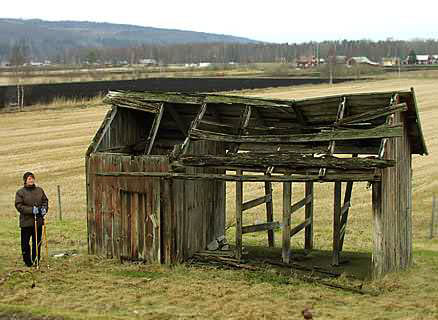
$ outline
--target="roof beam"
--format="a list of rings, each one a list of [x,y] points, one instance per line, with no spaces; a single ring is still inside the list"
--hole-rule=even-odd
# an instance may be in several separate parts
[[[193,128],[190,132],[189,137],[192,139],[196,139],[216,141],[232,143],[258,143],[262,144],[277,143],[284,143],[289,144],[315,142],[328,142],[333,140],[337,141],[348,140],[373,139],[396,137],[402,136],[403,132],[403,125],[390,126],[385,124],[371,129],[349,129],[307,134],[279,135],[271,135],[243,136],[218,133]]]
[[[155,117],[150,131],[147,139],[145,149],[143,154],[150,155],[152,148],[154,144],[155,140],[161,121],[164,110],[164,104],[163,102],[160,106],[159,112],[157,113]]]

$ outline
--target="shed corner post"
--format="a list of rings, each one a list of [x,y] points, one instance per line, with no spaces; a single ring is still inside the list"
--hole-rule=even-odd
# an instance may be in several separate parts
[[[384,236],[383,232],[384,228],[383,212],[382,207],[382,184],[379,180],[372,183],[372,199],[373,221],[373,247],[371,268],[372,278],[375,279],[379,278],[383,276],[385,271],[384,268],[384,261],[385,257],[384,248]]]

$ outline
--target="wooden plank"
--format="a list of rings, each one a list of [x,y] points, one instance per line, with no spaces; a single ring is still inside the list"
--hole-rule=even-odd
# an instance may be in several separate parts
[[[384,247],[384,223],[382,213],[382,185],[379,181],[372,184],[372,196],[373,218],[373,242],[372,265],[372,270],[373,278],[377,278],[381,277],[384,273],[385,268],[384,261],[384,254],[385,256]]]
[[[305,250],[309,250],[313,249],[313,206],[314,202],[313,189],[313,182],[306,182],[305,187],[305,194],[306,198],[311,197],[311,201],[307,202],[305,206],[305,219],[310,221],[308,225],[305,228]]]
[[[272,202],[272,196],[271,195],[267,195],[248,201],[242,204],[242,211],[245,211],[260,205],[267,202]]]
[[[379,172],[371,174],[368,173],[364,174],[359,173],[349,174],[336,173],[325,176],[321,178],[317,175],[294,175],[284,176],[274,175],[270,176],[258,175],[229,175],[225,174],[181,173],[153,172],[100,172],[95,175],[102,176],[127,177],[153,177],[168,178],[192,180],[212,180],[250,182],[262,182],[266,181],[271,182],[302,182],[311,181],[324,182],[347,181],[380,181]]]
[[[153,179],[152,186],[152,210],[150,218],[152,222],[152,236],[153,241],[152,245],[152,249],[149,255],[149,259],[151,262],[158,263],[162,262],[161,259],[161,199],[161,195],[160,197],[161,191],[160,187],[161,185],[159,179]]]
[[[267,222],[269,223],[273,222],[273,209],[272,188],[272,183],[267,181],[263,184],[265,184],[265,196],[268,197],[269,195],[269,201],[266,202],[266,208]],[[272,248],[275,247],[275,239],[274,230],[268,230],[268,246]]]
[[[398,103],[400,104],[395,104],[388,107],[377,109],[379,110],[373,110],[354,115],[346,117],[336,122],[336,126],[341,126],[345,124],[351,124],[355,123],[364,122],[393,114],[397,112],[402,112],[407,111],[407,103]]]
[[[301,208],[310,203],[313,201],[313,195],[309,194],[311,195],[306,195],[306,197],[292,205],[290,209],[290,213],[292,214]]]
[[[236,224],[235,245],[236,245],[235,254],[236,259],[240,260],[242,256],[242,215],[243,209],[242,211],[243,199],[243,182],[237,180],[236,185],[236,201],[235,205],[236,215],[235,213],[236,219]],[[243,173],[239,170],[237,170],[235,174],[240,175]]]
[[[270,230],[274,230],[280,228],[280,223],[278,222],[267,222],[269,223],[264,223],[260,224],[245,226],[242,227],[242,234],[257,232]]]
[[[290,237],[294,236],[296,234],[302,230],[304,229],[311,224],[311,220],[310,219],[306,219],[306,220],[295,227],[291,229],[290,233]]]
[[[162,219],[161,223],[162,227],[162,247],[163,251],[162,253],[163,263],[170,265],[172,262],[172,202],[170,198],[170,180],[166,179],[161,179],[161,193],[160,197],[162,214]]]
[[[282,240],[282,259],[284,263],[289,263],[290,259],[290,233],[291,217],[290,210],[291,206],[292,186],[292,182],[283,182],[283,205]]]
[[[131,257],[134,258],[138,258],[138,248],[137,235],[138,237],[137,230],[137,226],[138,220],[137,222],[138,208],[138,198],[139,194],[137,192],[134,192],[130,193],[131,200],[130,215],[130,231],[131,237],[130,241],[131,245]]]
[[[231,135],[212,132],[207,131],[194,128],[190,130],[189,135],[190,139],[196,139],[234,143],[260,143],[264,144],[273,143],[286,143],[321,142],[344,140],[379,139],[377,138],[397,137],[401,136],[403,132],[403,125],[395,125],[391,126],[387,125],[382,125],[377,127],[369,129],[351,129],[339,130],[309,134],[283,135],[271,135],[245,136]]]
[[[97,151],[105,135],[108,131],[109,130],[114,119],[117,114],[119,108],[115,107],[111,110],[111,113],[106,123],[103,128],[97,141],[94,145],[93,152],[94,153]]]
[[[155,117],[147,139],[144,154],[148,155],[150,154],[156,138],[157,133],[159,129],[160,124],[164,111],[164,104],[165,103],[161,104],[159,113],[157,113]]]
[[[340,158],[332,156],[316,157],[309,155],[294,154],[276,152],[278,153],[260,155],[256,153],[246,153],[232,154],[225,156],[203,155],[186,155],[180,157],[177,163],[183,166],[200,166],[204,167],[208,166],[212,167],[219,166],[254,167],[258,168],[263,167],[286,167],[291,169],[302,168],[318,168],[323,167],[329,169],[358,170],[389,167],[395,165],[395,161],[375,158]]]
[[[203,104],[202,104],[195,118],[192,122],[189,129],[189,133],[184,142],[181,148],[182,151],[181,154],[185,154],[189,148],[191,139],[190,136],[190,132],[191,132],[196,129],[199,123],[199,121],[201,121],[205,114],[207,109],[207,104],[205,103]]]
[[[334,208],[333,231],[333,247],[332,266],[339,266],[340,258],[340,222],[341,200],[341,182],[335,182],[334,195]]]
[[[145,260],[147,259],[144,253],[145,253],[145,232],[146,210],[146,203],[147,201],[145,192],[141,192],[143,193],[138,193],[138,204],[137,227],[137,232],[138,236],[137,238],[138,258],[141,260]]]
[[[347,201],[346,203],[345,201],[341,209],[341,215],[342,215],[347,212],[351,205],[350,201]]]
[[[239,136],[245,133],[245,130],[249,123],[251,117],[252,111],[252,110],[251,106],[245,106],[244,110],[241,117],[239,126],[237,129],[237,136]],[[238,151],[239,147],[239,143],[235,143],[229,148],[229,153],[235,153]]]
[[[276,152],[280,146],[282,151],[282,152],[297,153],[304,154],[325,153],[327,150],[327,145],[319,145],[311,144],[313,145],[283,144],[277,144],[273,143],[268,145],[269,144],[249,143],[241,143],[239,150],[244,151],[250,151],[259,153],[266,152]],[[372,140],[362,140],[360,141],[367,145],[357,145],[355,141],[352,140],[344,141],[343,140],[342,145],[339,141],[336,147],[335,154],[350,154],[355,153],[375,155],[378,154],[379,146],[375,144]]]

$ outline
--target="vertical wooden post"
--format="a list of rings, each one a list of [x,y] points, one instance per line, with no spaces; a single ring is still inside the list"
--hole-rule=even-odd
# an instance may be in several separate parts
[[[311,201],[305,204],[305,220],[310,219],[310,224],[305,227],[305,250],[309,250],[313,249],[313,205],[314,201],[313,196],[313,181],[309,181],[305,183],[305,196],[306,198],[310,196],[312,197]]]
[[[430,232],[430,238],[432,239],[434,236],[434,227],[435,223],[436,207],[436,201],[435,194],[433,194],[432,207],[431,223]]]
[[[283,212],[282,235],[282,258],[284,263],[290,263],[290,241],[291,235],[290,237],[291,229],[291,206],[292,182],[283,182]]]
[[[57,189],[58,206],[59,220],[62,221],[62,209],[61,196],[61,192],[60,187],[58,184]]]
[[[348,219],[349,209],[348,207],[342,215],[341,218],[340,226],[341,230],[345,230],[344,231],[341,235],[340,242],[340,249],[342,252],[343,247],[346,230],[347,223]],[[351,181],[347,182],[345,194],[344,199],[344,205],[346,205],[351,202],[351,198],[353,186],[353,182]],[[350,208],[351,204],[349,204]]]
[[[236,238],[235,243],[236,243],[235,256],[237,260],[241,259],[242,255],[242,216],[243,194],[243,182],[237,180],[236,185],[236,205],[235,203],[236,211],[236,235],[235,233]],[[236,175],[240,176],[241,174],[242,176],[242,170],[236,170]]]
[[[377,278],[383,274],[384,268],[384,240],[383,235],[384,223],[382,215],[382,186],[381,182],[373,182],[372,187],[372,196],[373,218],[373,224],[374,228],[373,233],[373,242],[372,265],[372,270],[373,278]]]
[[[269,201],[266,202],[266,206],[267,222],[273,222],[273,210],[272,189],[272,183],[270,182],[265,182],[265,195],[271,197]],[[271,247],[275,247],[275,245],[274,230],[268,230],[268,246]]]
[[[340,227],[341,205],[341,194],[342,182],[335,182],[334,193],[334,208],[333,231],[333,250],[332,265],[337,266],[339,265],[340,251]]]

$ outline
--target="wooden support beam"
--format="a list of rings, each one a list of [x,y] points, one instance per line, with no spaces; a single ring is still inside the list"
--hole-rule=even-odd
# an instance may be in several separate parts
[[[290,233],[290,237],[294,236],[296,234],[311,224],[311,219],[306,219],[306,220],[295,227],[291,229]]]
[[[203,104],[202,104],[195,119],[193,120],[189,129],[189,131],[188,135],[185,140],[181,148],[181,154],[184,155],[187,151],[189,147],[191,138],[190,139],[190,134],[191,136],[193,130],[195,130],[199,123],[199,121],[201,121],[207,109],[207,104],[205,103]]]
[[[258,175],[237,175],[215,174],[206,174],[200,173],[196,174],[159,172],[96,172],[96,176],[133,177],[156,177],[168,179],[170,178],[174,179],[193,180],[216,180],[223,181],[246,182],[263,182],[267,181],[272,182],[306,182],[310,181],[319,182],[354,181],[380,181],[382,177],[371,174],[338,174],[326,175],[322,180],[316,175],[292,175],[284,176],[274,175],[270,176]]]
[[[236,215],[235,213],[236,219],[236,223],[235,246],[235,258],[239,260],[241,259],[242,255],[242,215],[243,209],[242,211],[243,195],[243,182],[237,180],[236,185],[236,201],[235,205]],[[236,174],[237,175],[242,175],[242,171],[237,169]]]
[[[376,110],[369,111],[344,118],[336,122],[336,126],[341,126],[347,124],[353,124],[367,121],[372,120],[386,116],[391,115],[397,112],[402,112],[407,111],[407,103],[399,103],[397,104],[391,105],[387,107]]]
[[[372,197],[373,219],[373,242],[372,265],[372,272],[373,278],[379,278],[384,272],[386,267],[384,261],[385,263],[385,245],[384,228],[385,224],[383,215],[382,214],[383,210],[382,205],[382,182],[376,182],[372,184]]]
[[[348,211],[351,205],[350,201],[347,201],[346,203],[345,201],[341,209],[341,214],[343,214]]]
[[[306,198],[311,197],[311,201],[307,202],[305,206],[305,219],[310,221],[310,222],[305,228],[305,250],[309,250],[313,249],[313,202],[314,204],[313,198],[314,200],[313,191],[313,182],[306,182],[305,185],[305,194]]]
[[[346,97],[343,97],[341,103],[339,104],[336,118],[335,125],[343,118],[346,106]],[[336,141],[334,140],[333,140],[329,142],[329,146],[327,152],[328,155],[333,155],[333,154],[335,150]],[[321,177],[325,175],[327,170],[327,168],[326,167],[322,167],[319,172],[319,176]],[[334,131],[335,129],[336,128],[331,129]]]
[[[162,103],[159,111],[156,115],[149,133],[146,143],[144,154],[149,155],[150,155],[152,148],[154,144],[155,140],[160,124],[164,110],[164,103]]]
[[[333,231],[333,247],[332,266],[339,266],[340,258],[340,219],[341,213],[340,215],[341,209],[341,182],[335,182],[334,195],[334,208]]]
[[[383,125],[368,129],[348,129],[306,134],[280,135],[268,135],[244,136],[224,134],[197,129],[195,128],[190,131],[190,138],[193,139],[207,140],[232,143],[259,143],[263,144],[278,143],[287,143],[292,144],[296,143],[319,142],[328,142],[332,140],[338,141],[343,140],[377,139],[379,138],[400,137],[403,133],[403,124],[390,126],[388,125]]]
[[[329,169],[354,170],[365,170],[369,169],[390,167],[395,165],[395,160],[386,160],[368,157],[369,158],[340,158],[332,156],[319,157],[315,157],[311,155],[294,154],[288,153],[278,153],[259,155],[255,153],[241,153],[237,154],[224,156],[202,155],[189,155],[181,156],[178,161],[181,165],[186,166],[215,167],[219,166],[226,167],[245,167],[266,168],[274,166],[277,167],[284,167],[290,169],[296,169],[300,168],[304,169],[319,168],[323,167]]]
[[[240,136],[245,133],[245,130],[249,123],[252,112],[252,110],[251,106],[245,106],[245,108],[241,116],[241,120],[238,128],[237,129],[237,136]],[[229,154],[237,153],[239,148],[240,143],[236,142],[231,146],[229,150]]]
[[[199,121],[199,124],[205,124],[207,125],[220,127],[230,129],[230,130],[234,129],[234,126],[224,123],[216,122],[218,121],[212,121],[203,119]]]
[[[291,215],[292,214],[309,203],[312,202],[313,198],[313,195],[306,195],[306,197],[292,205],[290,211]]]
[[[290,247],[291,217],[290,210],[291,206],[292,186],[292,182],[283,182],[283,211],[282,234],[282,258],[284,263],[290,263]]]
[[[96,143],[94,144],[93,153],[95,153],[98,149],[105,135],[108,131],[109,130],[114,119],[118,111],[118,108],[116,107],[111,110],[111,112],[109,118],[106,123]]]
[[[280,223],[276,221],[277,222],[272,222],[260,224],[253,225],[247,226],[242,227],[242,234],[257,232],[270,230],[274,230],[280,228]]]
[[[248,201],[242,204],[242,211],[246,211],[246,210],[250,209],[267,202],[272,202],[272,195],[267,195]]]
[[[268,181],[265,181],[265,197],[269,197],[269,201],[266,201],[266,208],[267,222],[272,224],[273,220],[273,209],[272,188],[272,183]],[[268,246],[271,247],[275,247],[275,242],[274,231],[272,230],[268,230]],[[270,176],[270,173],[266,175]]]
[[[187,125],[181,118],[179,114],[171,104],[166,104],[166,109],[174,120],[178,128],[183,134],[185,137],[187,134],[188,127]]]
[[[388,141],[387,137],[382,137],[382,138],[379,150],[378,155],[379,158],[383,158],[385,153],[387,141]],[[400,95],[396,94],[391,98],[390,104],[390,108],[391,107],[399,103],[399,96]],[[395,114],[389,114],[386,119],[386,123],[385,124],[389,126],[390,125],[393,123],[394,115]]]

